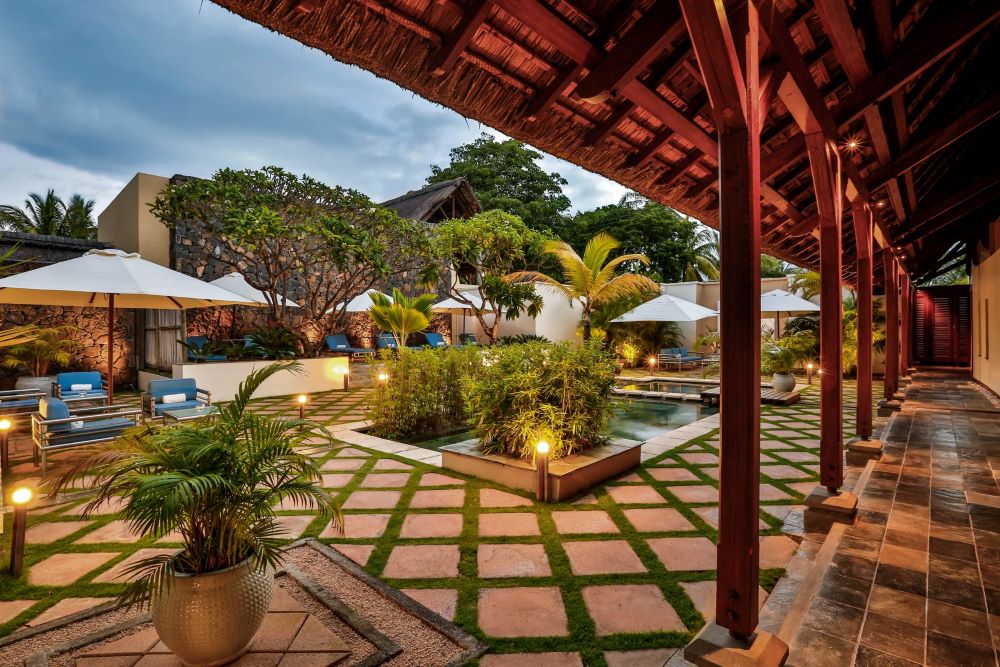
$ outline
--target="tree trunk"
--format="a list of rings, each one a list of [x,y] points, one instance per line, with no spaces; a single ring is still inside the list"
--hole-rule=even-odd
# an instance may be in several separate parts
[[[591,338],[591,323],[589,310],[583,314],[583,342],[589,342]]]

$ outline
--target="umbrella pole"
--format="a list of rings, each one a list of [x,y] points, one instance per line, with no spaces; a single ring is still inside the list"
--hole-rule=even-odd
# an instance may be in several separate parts
[[[113,356],[114,334],[115,302],[115,294],[109,294],[108,319],[108,352],[109,356],[108,361],[108,379],[107,383],[108,389],[108,405],[113,404],[114,378],[114,361]]]

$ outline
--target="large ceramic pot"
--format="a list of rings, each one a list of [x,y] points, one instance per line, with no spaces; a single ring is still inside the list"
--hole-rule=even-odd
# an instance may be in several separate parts
[[[160,638],[185,665],[204,667],[222,665],[234,660],[246,652],[263,621],[269,607],[274,585],[273,571],[259,572],[248,560],[231,568],[207,574],[191,575],[175,574],[174,585],[156,597],[152,605],[152,619]]]
[[[41,391],[47,396],[52,396],[52,386],[56,378],[53,376],[24,376],[16,378],[15,389],[24,389]]]
[[[774,390],[781,392],[790,392],[794,390],[796,383],[795,376],[790,373],[775,373],[772,377],[771,385]]]

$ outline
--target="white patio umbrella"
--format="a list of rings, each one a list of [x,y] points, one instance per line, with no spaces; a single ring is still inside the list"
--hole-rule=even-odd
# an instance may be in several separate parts
[[[370,290],[355,297],[347,302],[344,312],[351,313],[357,313],[368,312],[374,303],[371,297],[372,293],[378,293],[377,290]],[[345,305],[341,302],[327,312],[331,313],[341,309]],[[391,302],[393,297],[383,294]]]
[[[108,396],[113,396],[114,308],[182,309],[235,304],[259,305],[249,299],[181,273],[142,259],[138,254],[114,249],[94,249],[80,257],[0,279],[0,303],[108,308]]]
[[[664,294],[640,305],[611,321],[615,323],[644,322],[692,322],[719,315],[716,311],[687,300],[667,294]]]
[[[817,304],[781,289],[775,289],[761,295],[761,311],[762,317],[773,313],[775,320],[775,337],[779,336],[780,315],[784,312],[788,314],[808,312],[817,312],[821,309]]]
[[[482,310],[490,313],[495,312],[493,308],[488,305],[484,306],[484,301],[477,292],[463,295],[470,301],[472,305],[467,304],[454,298],[448,298],[432,306],[433,311],[438,312],[456,314],[461,314],[475,310]]]
[[[230,273],[208,283],[251,300],[259,304],[269,305],[268,296],[262,291],[252,287],[240,273]],[[298,304],[284,296],[281,297],[284,306],[299,308]]]

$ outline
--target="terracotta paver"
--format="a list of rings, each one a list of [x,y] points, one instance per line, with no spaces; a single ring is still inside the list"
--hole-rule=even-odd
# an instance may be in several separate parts
[[[456,508],[464,506],[465,493],[464,489],[436,489],[434,490],[419,490],[415,492],[410,503],[410,507],[419,509],[428,508]]]
[[[11,601],[0,601],[0,624],[8,622],[36,604],[39,600],[15,600]]]
[[[790,500],[792,496],[770,484],[762,483],[759,488],[759,497],[761,501]]]
[[[400,533],[401,538],[415,539],[424,538],[438,538],[457,537],[461,534],[463,525],[463,514],[445,514],[435,513],[433,514],[408,514],[404,519]]]
[[[626,517],[636,530],[643,532],[663,532],[695,530],[694,526],[677,510],[672,508],[632,508],[623,510]]]
[[[671,468],[666,467],[662,468],[653,467],[646,469],[655,480],[669,482],[679,482],[698,481],[700,478],[689,470],[681,467]]]
[[[353,471],[362,467],[368,461],[365,459],[341,459],[333,458],[323,463],[321,467],[321,471]]]
[[[310,615],[306,619],[288,648],[289,652],[309,653],[316,654],[323,652],[343,652],[345,656],[351,651],[348,645],[317,618]]]
[[[431,473],[426,473],[420,478],[419,485],[422,486],[436,486],[461,485],[465,483],[464,480],[438,473],[430,472]]]
[[[33,585],[46,586],[63,586],[73,583],[88,573],[120,555],[118,552],[99,552],[95,553],[58,553],[32,566],[28,574],[28,582]]]
[[[125,501],[120,498],[113,498],[100,502],[93,510],[88,513],[89,516],[103,516],[117,513],[125,505]],[[64,516],[82,516],[90,502],[85,502],[64,512]]]
[[[720,508],[717,506],[711,506],[709,507],[698,507],[692,508],[693,512],[698,515],[711,527],[718,529]],[[758,517],[758,529],[765,530],[769,527],[766,522]]]
[[[719,462],[719,457],[715,454],[708,452],[693,452],[682,454],[679,456],[688,463],[694,465],[717,465]]]
[[[123,583],[137,577],[137,573],[126,571],[132,564],[146,558],[156,556],[173,554],[178,550],[170,548],[165,549],[161,548],[145,548],[138,550],[106,571],[94,577],[93,582],[98,583]]]
[[[485,488],[480,490],[480,506],[486,508],[500,508],[530,506],[534,503],[529,499],[517,495],[494,489]]]
[[[813,477],[810,473],[805,472],[798,468],[787,464],[775,464],[771,465],[761,465],[761,473],[773,479],[793,479],[798,480]]]
[[[266,651],[270,652],[287,650],[303,625],[309,614],[302,612],[282,612],[280,613],[268,613],[263,622],[251,645],[251,651]]]
[[[678,498],[682,503],[718,503],[719,499],[719,493],[716,488],[708,485],[691,485],[685,486],[675,485],[667,487],[667,490]]]
[[[501,512],[499,513],[484,513],[479,515],[479,536],[484,537],[517,536],[535,536],[540,534],[537,516],[533,513],[511,512]]]
[[[696,608],[706,620],[714,619],[716,607],[716,583],[713,579],[708,581],[684,582],[679,583]],[[762,607],[768,596],[763,588],[758,587],[758,605]]]
[[[598,635],[625,633],[668,631],[684,632],[687,628],[663,594],[659,587],[653,584],[630,584],[626,585],[587,586],[582,589],[583,598]]]
[[[324,488],[342,488],[351,482],[353,478],[353,474],[335,473],[325,473],[321,475],[322,481],[321,483]]]
[[[116,656],[126,654],[143,654],[159,642],[159,638],[154,627],[149,627],[83,652],[85,656],[103,657],[108,656]]]
[[[436,589],[401,589],[401,591],[429,609],[448,620],[453,620],[456,612],[457,606],[458,591],[454,589]]]
[[[791,559],[798,547],[798,543],[784,535],[777,535],[775,536],[764,536],[760,538],[760,547],[759,554],[760,568],[785,568]]]
[[[29,627],[35,627],[54,620],[101,605],[114,599],[109,597],[72,597],[63,599],[50,607],[43,612],[25,624]],[[1,617],[0,622],[4,622]]]
[[[664,667],[675,653],[681,649],[669,648],[663,649],[652,649],[628,651],[607,651],[604,655],[607,667]]]
[[[579,654],[567,652],[544,652],[546,653],[514,654],[489,654],[482,657],[479,663],[482,667],[524,667],[529,664],[533,667],[582,667],[583,664]]]
[[[623,540],[604,540],[600,541],[578,541],[564,542],[563,547],[567,554],[572,572],[576,575],[615,574],[645,572],[646,569],[627,541]]]
[[[359,565],[364,566],[368,562],[375,545],[353,544],[329,544],[334,548],[345,556]]]
[[[281,539],[298,539],[315,518],[315,515],[310,514],[308,515],[278,515],[275,520],[280,531],[277,537]]]
[[[531,577],[551,576],[551,570],[543,545],[537,544],[480,544],[477,553],[478,573],[481,578]]]
[[[373,469],[376,470],[410,470],[414,467],[411,464],[388,458],[382,458],[378,460]]]
[[[666,499],[652,487],[643,485],[636,485],[634,486],[612,486],[607,488],[608,492],[616,502],[623,504],[661,504],[666,503]]]
[[[458,576],[459,549],[458,545],[404,545],[395,547],[390,554],[382,574],[386,578],[449,578]]]
[[[358,457],[365,458],[369,457],[369,453],[352,447],[344,447],[336,452],[335,457]]]
[[[360,486],[370,488],[397,488],[405,486],[408,482],[410,477],[409,473],[371,473],[364,478]]]
[[[712,570],[716,569],[716,559],[717,551],[716,546],[706,537],[676,537],[674,538],[660,538],[650,539],[646,541],[667,569],[673,571],[693,571]]]
[[[343,514],[344,532],[340,534],[333,530],[332,522],[325,528],[319,537],[341,537],[353,539],[358,538],[372,538],[379,537],[383,534],[391,516],[390,514]]]
[[[26,545],[42,544],[50,544],[66,537],[93,524],[93,521],[61,521],[57,522],[46,522],[34,525],[26,529],[25,534],[25,541]]]
[[[398,503],[402,494],[398,491],[380,491],[360,490],[352,493],[343,506],[344,509],[393,509]]]
[[[581,534],[616,533],[620,532],[609,515],[601,510],[582,510],[578,511],[553,511],[552,516],[558,532],[562,534]]]
[[[532,637],[565,636],[569,634],[567,618],[560,589],[555,587],[511,587],[507,588],[485,588],[480,590],[478,605],[478,618],[480,628],[486,635],[496,637]]]

